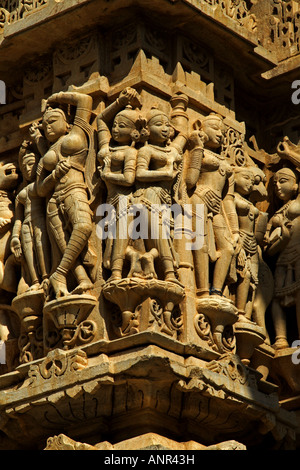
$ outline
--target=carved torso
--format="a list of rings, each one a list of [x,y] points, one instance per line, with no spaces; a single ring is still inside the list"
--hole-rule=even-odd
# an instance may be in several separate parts
[[[232,167],[225,158],[205,148],[202,162],[201,171],[197,186],[207,186],[211,189],[221,198],[226,181],[232,174]]]
[[[235,192],[235,197],[237,213],[239,218],[239,225],[240,229],[252,235],[255,223],[260,211],[251,203],[251,202],[244,198],[239,194]]]
[[[37,191],[36,182],[29,184],[18,193],[17,199],[24,207],[24,219],[23,223],[29,222],[34,219],[38,217],[43,217],[43,213],[44,203],[43,199],[38,196]]]
[[[84,148],[82,139],[72,139],[69,135],[61,137],[56,143],[52,144],[43,159],[43,164],[46,170],[50,172],[54,170],[58,162],[64,159],[67,159],[71,165],[69,172],[56,183],[55,190],[58,191],[64,189],[71,184],[84,182],[84,177],[83,175],[85,162],[88,151],[86,141]]]

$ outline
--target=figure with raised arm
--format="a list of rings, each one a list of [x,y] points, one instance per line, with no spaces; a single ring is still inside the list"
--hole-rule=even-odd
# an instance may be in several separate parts
[[[92,220],[92,213],[89,202],[88,188],[85,176],[85,166],[87,160],[93,152],[93,130],[89,123],[92,110],[92,97],[76,92],[58,92],[48,98],[41,125],[44,135],[44,140],[39,132],[35,132],[35,140],[42,154],[37,171],[37,189],[40,196],[47,198],[47,216],[52,238],[59,249],[60,257],[54,261],[54,270],[49,279],[56,298],[69,295],[67,280],[68,275],[72,270],[78,284],[72,292],[79,294],[90,290],[93,286],[80,257],[87,248],[93,225]],[[72,123],[68,121],[67,114],[62,108],[63,104],[75,108],[75,117]]]
[[[97,121],[98,141],[99,145],[98,160],[100,164],[100,171],[101,177],[105,183],[107,190],[107,194],[106,203],[112,205],[116,212],[116,217],[113,221],[116,231],[115,238],[107,238],[104,258],[104,267],[111,270],[111,274],[110,281],[121,279],[124,261],[128,244],[127,224],[130,201],[135,181],[137,158],[137,152],[136,143],[140,138],[140,131],[143,126],[143,121],[137,108],[141,105],[140,97],[135,89],[127,88],[122,91],[117,99],[111,104],[98,116]],[[126,232],[119,236],[121,219],[125,221],[124,229]]]
[[[174,191],[181,173],[183,154],[187,141],[186,127],[187,123],[187,117],[181,113],[177,122],[182,121],[176,133],[169,116],[161,110],[155,107],[147,113],[147,126],[149,134],[146,144],[139,150],[137,159],[136,184],[135,202],[143,205],[145,209],[148,231],[147,235],[144,240],[146,251],[157,250],[157,259],[160,263],[162,280],[178,283],[176,272],[178,262],[171,237],[163,234],[163,219],[158,216],[158,223],[154,228],[152,224],[154,219],[153,212],[161,206],[171,207],[174,197]],[[176,106],[181,106],[181,100],[186,107],[187,99],[183,94],[173,99],[175,104],[172,114],[176,115]],[[155,231],[156,236],[152,236]]]
[[[197,297],[206,297],[210,295],[222,296],[224,284],[227,277],[234,252],[234,248],[239,236],[237,224],[232,221],[231,226],[235,226],[231,235],[222,205],[222,201],[228,190],[229,180],[232,175],[232,167],[230,163],[220,152],[224,136],[224,127],[222,117],[212,112],[202,120],[190,137],[190,141],[194,143],[194,147],[190,152],[190,159],[186,179],[186,185],[193,208],[193,230],[196,231],[196,219],[197,213],[196,208],[198,204],[204,205],[204,242],[201,248],[193,252],[197,293]],[[235,213],[233,204],[226,217],[235,219]],[[214,263],[212,275],[210,277],[210,263]]]

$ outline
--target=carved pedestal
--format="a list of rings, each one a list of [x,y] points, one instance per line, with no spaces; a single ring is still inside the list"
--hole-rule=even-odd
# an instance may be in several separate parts
[[[95,335],[96,326],[94,322],[88,320],[88,317],[94,307],[97,303],[97,299],[90,295],[72,295],[51,301],[45,304],[43,312],[45,316],[46,333],[50,338],[51,332],[50,324],[53,323],[61,339],[62,349],[67,350],[73,348],[76,344],[80,344],[92,341]],[[58,340],[55,346],[57,347]]]
[[[42,311],[44,300],[44,292],[40,290],[38,291],[28,291],[14,298],[12,305],[20,319],[21,325],[21,330],[18,343],[20,351],[20,363],[27,362],[43,357],[44,353],[43,338]]]
[[[263,343],[265,337],[263,328],[251,322],[238,321],[234,326],[234,328],[237,344],[237,353],[240,357],[243,363],[247,365],[249,364],[253,353],[256,347]]]
[[[208,319],[211,329],[213,339],[216,348],[218,352],[223,353],[227,351],[235,352],[235,339],[233,333],[232,326],[238,319],[237,310],[232,301],[225,298],[217,296],[212,296],[206,297],[197,300],[197,307],[198,315],[205,315]]]
[[[260,344],[255,348],[251,358],[250,365],[252,367],[260,372],[265,380],[268,378],[271,365],[273,364],[273,360],[275,355],[275,352],[271,345],[264,342]]]
[[[287,349],[277,350],[275,353],[271,372],[279,387],[284,398],[290,393],[294,396],[298,395],[300,392],[299,359],[298,352],[297,348],[285,348]]]
[[[184,297],[184,288],[177,283],[161,281],[155,279],[147,280],[136,278],[130,278],[117,281],[108,282],[103,288],[103,293],[106,299],[118,306],[121,312],[121,322],[120,326],[113,325],[114,330],[119,337],[130,335],[149,329],[155,329],[172,336],[176,337],[182,325],[182,321],[176,310],[176,307]]]

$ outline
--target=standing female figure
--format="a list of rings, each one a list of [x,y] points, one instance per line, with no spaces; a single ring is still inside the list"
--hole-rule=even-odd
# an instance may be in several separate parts
[[[274,275],[275,293],[272,305],[272,314],[275,332],[275,340],[274,349],[281,349],[288,348],[286,315],[285,308],[295,305],[298,328],[298,338],[300,338],[300,248],[299,244],[300,230],[300,200],[298,176],[294,170],[287,167],[277,171],[274,176],[275,194],[283,202],[283,206],[273,215],[269,222],[265,238],[266,246],[266,253],[271,256],[277,255],[276,266]]]
[[[251,167],[236,167],[234,171],[234,202],[238,218],[239,236],[239,240],[237,248],[237,262],[236,266],[238,277],[236,292],[236,306],[239,312],[239,315],[248,320],[251,320],[252,306],[258,282],[259,258],[257,241],[255,235],[255,224],[260,212],[247,198],[252,192],[255,181],[255,177],[254,172]],[[248,302],[250,307],[246,310]],[[249,291],[251,291],[251,295],[249,299]]]
[[[61,92],[53,95],[47,100],[47,105],[42,120],[42,126],[47,146],[42,145],[41,138],[37,130],[34,134],[36,141],[42,153],[37,172],[37,189],[40,196],[47,198],[47,217],[51,235],[60,252],[60,256],[54,262],[54,271],[49,279],[56,298],[68,295],[67,277],[72,270],[77,281],[77,286],[71,293],[83,293],[93,287],[90,279],[80,260],[80,256],[87,246],[92,230],[92,212],[89,205],[88,188],[85,177],[85,164],[92,148],[93,131],[89,123],[92,110],[92,98],[88,95],[72,92]],[[51,107],[64,104],[74,106],[76,110],[75,116],[72,126],[68,121],[65,113],[60,107]]]
[[[138,111],[131,107],[140,104],[140,98],[135,89],[127,88],[121,92],[120,96],[99,115],[97,119],[98,140],[99,146],[98,159],[101,166],[101,177],[106,184],[107,192],[107,197],[106,202],[114,207],[116,211],[116,220],[114,219],[116,234],[114,239],[108,237],[104,256],[104,267],[111,270],[112,274],[109,281],[118,280],[122,278],[122,272],[126,251],[128,245],[127,222],[125,227],[126,232],[119,238],[121,218],[126,221],[128,216],[129,205],[135,179],[136,169],[137,151],[135,144],[139,139],[140,135],[138,128],[143,125]],[[108,127],[112,123],[111,131]]]
[[[15,220],[10,243],[11,249],[17,260],[20,260],[23,253],[26,262],[26,266],[29,275],[27,279],[25,273],[25,281],[28,286],[28,290],[32,291],[47,287],[47,283],[50,270],[50,257],[51,255],[47,230],[45,212],[45,200],[37,194],[37,187],[35,179],[38,161],[38,157],[33,150],[31,143],[25,141],[22,145],[19,154],[19,164],[23,178],[23,188],[18,192],[15,202]]]
[[[145,223],[148,229],[147,235],[144,239],[145,249],[149,252],[155,248],[157,251],[162,273],[163,280],[167,281],[178,282],[176,276],[176,272],[177,261],[173,246],[173,242],[170,236],[163,232],[163,220],[158,213],[158,224],[153,227],[152,223],[154,219],[153,212],[162,206],[171,207],[172,203],[173,189],[181,170],[181,166],[183,155],[183,151],[187,141],[187,136],[180,131],[172,141],[175,131],[167,114],[156,108],[152,108],[147,115],[147,126],[149,134],[147,143],[139,150],[137,158],[136,184],[137,188],[134,198],[135,202],[143,205],[145,209]]]
[[[195,131],[190,140],[196,140],[196,144],[191,153],[186,179],[186,187],[191,194],[190,199],[193,209],[193,230],[196,231],[197,204],[204,204],[204,213],[205,225],[204,242],[201,248],[193,251],[197,293],[198,297],[205,297],[209,295],[222,295],[223,288],[230,266],[234,251],[234,246],[238,238],[238,228],[234,229],[232,239],[222,205],[222,201],[226,193],[226,187],[232,174],[232,168],[229,162],[218,152],[221,147],[224,136],[224,129],[222,117],[212,113],[202,120],[199,131]],[[214,263],[212,278],[210,288],[210,262]],[[234,216],[234,206],[227,214],[228,218]]]

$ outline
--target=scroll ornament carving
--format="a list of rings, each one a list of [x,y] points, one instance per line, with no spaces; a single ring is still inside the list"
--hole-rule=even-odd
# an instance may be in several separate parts
[[[8,0],[4,2],[4,8],[0,8],[0,28],[4,26],[5,24],[9,24],[19,20],[41,8],[47,5],[48,0],[24,0],[21,2],[16,2],[13,0]]]
[[[256,18],[247,7],[246,1],[242,0],[200,0],[203,2],[212,6],[218,6],[226,17],[230,17],[249,30],[253,32],[256,28]],[[24,0],[18,7],[13,0],[9,0],[5,4],[5,8],[1,9],[6,12],[5,23],[9,23],[17,21],[43,7],[47,5],[48,0]],[[118,38],[118,42],[122,42],[124,38]]]
[[[37,386],[54,377],[58,377],[81,370],[86,367],[88,363],[86,354],[80,350],[74,350],[74,352],[67,354],[60,350],[57,349],[50,352],[42,362],[37,365],[32,365],[29,370],[28,374],[30,385]]]

